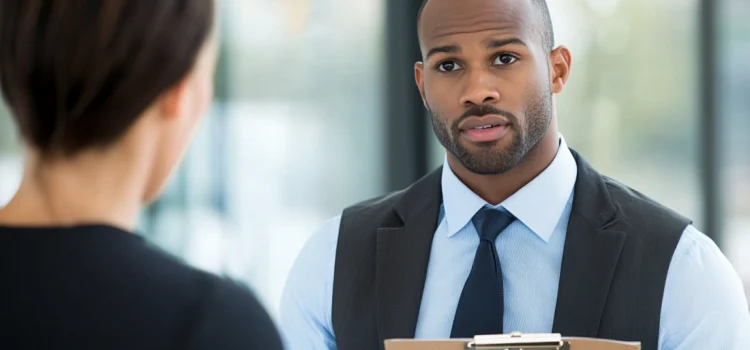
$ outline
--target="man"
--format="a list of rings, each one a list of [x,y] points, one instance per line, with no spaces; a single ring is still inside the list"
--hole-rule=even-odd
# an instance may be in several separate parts
[[[548,8],[543,0],[428,0],[422,9],[418,26],[423,61],[415,65],[416,82],[431,116],[435,133],[447,152],[444,166],[403,191],[352,206],[327,224],[309,241],[292,270],[282,302],[282,321],[291,350],[314,349],[364,350],[382,349],[384,339],[470,337],[479,334],[521,332],[556,332],[564,335],[640,341],[644,349],[740,349],[750,344],[750,314],[740,280],[718,248],[687,219],[595,171],[581,156],[569,149],[558,131],[553,96],[562,92],[570,75],[571,54],[565,46],[556,48]]]

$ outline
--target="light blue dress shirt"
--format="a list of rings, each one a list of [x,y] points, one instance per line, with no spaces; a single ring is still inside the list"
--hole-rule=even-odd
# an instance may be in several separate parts
[[[518,219],[499,235],[495,243],[503,270],[504,300],[504,330],[530,333],[552,331],[564,245],[577,173],[576,163],[563,138],[553,163],[536,178],[498,206],[506,209]],[[662,305],[658,349],[745,349],[750,347],[750,314],[740,278],[713,241],[690,225],[684,232],[676,248],[668,273]],[[443,203],[432,246],[416,331],[416,338],[430,339],[449,338],[455,313],[463,286],[469,274],[479,239],[471,220],[475,213],[484,206],[491,206],[461,182],[445,163],[442,178]],[[331,317],[333,278],[340,216],[327,221],[309,240],[292,268],[282,299],[281,312],[281,326],[288,350],[311,350],[336,349]]]

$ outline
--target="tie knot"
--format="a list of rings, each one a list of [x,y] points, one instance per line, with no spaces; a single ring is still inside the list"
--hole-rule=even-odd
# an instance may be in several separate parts
[[[499,234],[509,226],[516,218],[510,213],[504,210],[495,209],[493,208],[483,207],[474,217],[472,221],[479,235],[481,240],[485,240],[494,243]]]

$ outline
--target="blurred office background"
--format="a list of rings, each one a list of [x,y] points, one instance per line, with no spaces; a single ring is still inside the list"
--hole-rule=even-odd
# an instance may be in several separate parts
[[[200,268],[232,276],[251,285],[275,315],[289,268],[303,244],[319,225],[349,204],[405,186],[442,163],[444,154],[434,137],[413,82],[412,63],[420,57],[415,35],[415,15],[422,0],[223,0],[222,5],[223,50],[216,81],[217,98],[186,159],[163,198],[143,212],[140,231],[158,245]],[[557,99],[562,132],[570,144],[602,171],[694,219],[697,226],[718,243],[750,289],[750,153],[750,21],[750,0],[549,0],[558,42],[572,48],[573,72],[567,90]],[[10,198],[20,180],[22,161],[19,142],[6,110],[0,106],[0,206]]]

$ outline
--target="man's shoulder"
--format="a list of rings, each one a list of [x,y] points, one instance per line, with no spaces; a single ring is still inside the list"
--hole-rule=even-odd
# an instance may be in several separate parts
[[[354,204],[344,209],[341,214],[339,231],[352,232],[369,232],[368,228],[374,228],[391,223],[395,225],[398,220],[394,210],[395,205],[400,201],[409,189],[409,188],[392,192],[385,195],[365,200]],[[354,226],[357,230],[349,230]]]
[[[685,231],[676,250],[667,276],[662,307],[660,341],[661,349],[678,349],[687,348],[692,349],[707,348],[736,349],[750,341],[750,315],[742,281],[728,260],[713,241],[693,226],[689,226]]]
[[[429,208],[435,212],[441,201],[441,185],[443,170],[441,166],[423,176],[404,189],[389,193],[385,195],[360,202],[343,210],[340,231],[349,231],[368,232],[372,233],[374,228],[385,227],[398,227],[413,214]]]
[[[633,231],[650,231],[649,228],[654,229],[659,229],[660,232],[669,231],[682,235],[682,233],[692,221],[674,210],[660,203],[648,196],[607,176],[602,175],[609,194],[617,210],[618,219],[625,222],[630,226],[642,229]]]
[[[360,201],[347,207],[343,210],[342,215],[365,215],[390,209],[403,197],[408,188],[396,191],[395,191],[379,196]]]
[[[578,169],[573,211],[579,211],[583,208],[588,211],[599,211],[604,205],[603,214],[608,216],[613,209],[616,221],[610,221],[610,224],[625,224],[631,232],[667,231],[671,232],[678,231],[680,235],[692,221],[644,194],[610,177],[600,173],[579,154],[571,150],[576,161]],[[575,202],[582,200],[578,197],[587,198],[589,202],[582,207]]]

